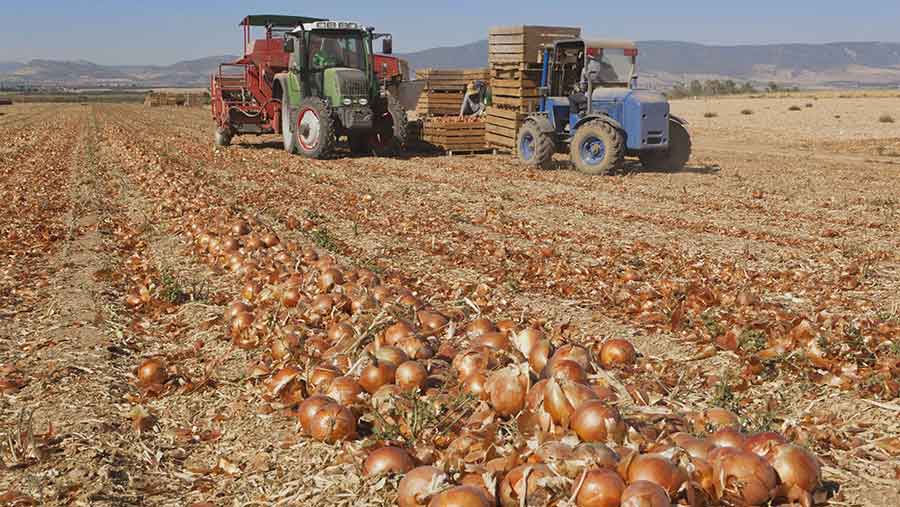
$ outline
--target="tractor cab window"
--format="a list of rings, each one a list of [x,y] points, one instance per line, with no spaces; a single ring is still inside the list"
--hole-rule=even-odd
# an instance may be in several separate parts
[[[362,38],[357,34],[351,34],[336,32],[332,33],[326,32],[312,32],[310,35],[309,44],[311,64],[310,66],[313,70],[318,71],[338,67],[347,67],[366,70],[366,61]]]
[[[592,81],[595,85],[612,84],[625,84],[629,82],[634,72],[634,57],[626,54],[625,49],[598,49],[590,48],[587,52],[587,59],[583,79]]]

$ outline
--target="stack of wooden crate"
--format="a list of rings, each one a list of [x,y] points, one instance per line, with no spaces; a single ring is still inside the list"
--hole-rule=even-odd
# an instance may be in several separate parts
[[[526,116],[538,108],[539,98],[538,90],[541,73],[542,49],[557,40],[580,37],[581,28],[534,26],[493,27],[489,33],[489,58],[491,82],[492,105],[487,112],[486,140],[491,147],[509,150],[514,150],[519,127]]]
[[[467,85],[475,81],[489,81],[490,73],[488,69],[426,69],[417,71],[417,79],[425,81],[425,89],[419,99],[416,111],[417,115],[422,121],[421,139],[431,147],[450,152],[457,151],[476,151],[485,149],[485,124],[482,118],[458,118],[464,99]]]
[[[419,99],[416,110],[418,117],[458,115],[464,99],[466,87],[469,83],[478,80],[486,81],[490,78],[488,69],[424,69],[416,72],[416,78],[426,82],[425,88]]]

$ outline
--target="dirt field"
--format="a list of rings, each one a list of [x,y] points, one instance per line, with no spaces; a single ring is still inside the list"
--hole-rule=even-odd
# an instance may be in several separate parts
[[[265,347],[233,347],[222,315],[247,289],[243,276],[210,261],[197,239],[203,230],[244,218],[280,237],[281,246],[332,254],[342,267],[367,269],[463,323],[479,314],[541,324],[552,335],[587,344],[606,337],[630,338],[643,356],[638,370],[620,373],[628,388],[620,408],[628,421],[661,414],[663,419],[722,405],[739,413],[747,430],[778,430],[819,455],[833,505],[900,505],[900,97],[815,97],[677,101],[673,110],[691,123],[695,154],[687,170],[676,174],[633,171],[621,177],[583,177],[560,160],[558,171],[524,169],[509,156],[305,159],[286,155],[274,138],[239,138],[229,149],[214,149],[208,110],[117,105],[16,105],[0,108],[0,434],[0,505],[391,505],[397,479],[366,480],[359,474],[362,450],[374,437],[335,447],[299,436],[296,421],[266,389],[273,362]],[[172,377],[163,393],[138,387],[133,372],[143,358],[165,356]],[[275,329],[300,317],[288,310],[260,324]],[[259,252],[251,256],[263,267],[274,261]],[[321,335],[325,323],[303,322]],[[894,115],[895,123],[878,122],[882,114]]]

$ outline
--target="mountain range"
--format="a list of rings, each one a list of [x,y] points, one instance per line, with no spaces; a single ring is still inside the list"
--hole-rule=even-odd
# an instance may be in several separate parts
[[[643,41],[638,43],[640,76],[647,82],[662,87],[695,79],[729,79],[762,83],[773,81],[780,84],[810,87],[825,86],[900,86],[900,43],[870,42],[840,42],[824,44],[787,44],[715,46],[673,41]],[[214,72],[220,62],[236,59],[231,55],[220,55],[163,66],[107,66],[85,61],[32,60],[26,63],[0,62],[0,83],[81,87],[115,86],[120,87],[153,87],[206,86],[209,74]],[[398,55],[408,61],[411,68],[474,68],[487,66],[487,40],[459,46],[442,47]]]

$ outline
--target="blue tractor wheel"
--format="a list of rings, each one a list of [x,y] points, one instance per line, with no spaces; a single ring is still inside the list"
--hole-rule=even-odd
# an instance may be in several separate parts
[[[643,151],[639,154],[639,158],[644,168],[652,171],[673,172],[677,172],[682,170],[690,159],[692,150],[692,143],[690,135],[685,126],[678,122],[670,119],[669,124],[669,131],[668,148],[664,150]]]
[[[517,151],[520,161],[531,166],[543,169],[549,169],[552,165],[552,157],[555,150],[555,144],[551,134],[542,132],[535,121],[526,121],[521,128],[517,137]]]
[[[570,145],[570,157],[578,171],[588,174],[612,174],[622,166],[625,154],[625,143],[622,134],[609,124],[601,120],[591,120],[578,127]]]

